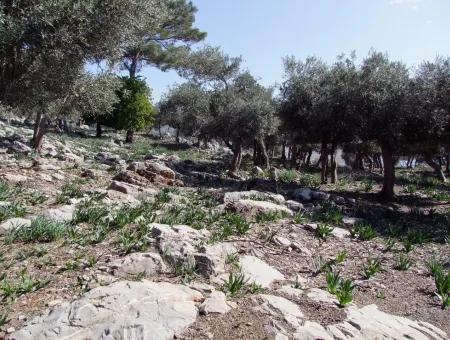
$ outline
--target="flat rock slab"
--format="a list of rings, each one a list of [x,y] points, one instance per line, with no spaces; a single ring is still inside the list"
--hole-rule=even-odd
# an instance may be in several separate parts
[[[147,281],[140,282],[126,281],[121,281],[105,287],[99,287],[87,293],[81,298],[71,303],[66,303],[52,310],[46,315],[37,317],[22,329],[11,335],[11,339],[29,340],[60,339],[125,339],[158,340],[172,339],[183,332],[196,320],[198,310],[195,303],[203,300],[202,294],[185,286],[162,282],[158,283]]]
[[[299,327],[294,335],[294,339],[321,339],[325,340],[344,339],[404,339],[427,340],[431,339],[438,340],[449,339],[443,331],[428,323],[419,321],[414,321],[406,318],[393,315],[379,311],[376,305],[369,305],[361,308],[352,306],[347,309],[347,316],[346,320],[337,324],[324,327],[314,322],[306,322],[303,326]]]
[[[249,283],[255,283],[260,285],[264,288],[268,288],[275,280],[283,280],[285,279],[282,273],[268,265],[268,264],[256,257],[247,255],[242,257],[240,261],[241,269],[242,272],[249,281]]]
[[[282,213],[288,216],[293,216],[293,211],[286,207],[286,206],[266,201],[258,201],[247,199],[243,199],[245,200],[240,200],[232,203],[232,204],[237,212],[243,213],[251,215],[255,215],[259,213]]]
[[[115,275],[140,275],[138,274],[152,275],[163,272],[169,271],[161,257],[158,253],[133,253],[122,258],[116,260],[112,262],[108,265],[112,270]]]
[[[273,202],[277,204],[285,204],[285,199],[282,195],[278,194],[274,194],[269,192],[262,192],[254,190],[250,190],[252,191],[230,192],[225,193],[224,198],[224,203],[228,203],[246,199],[253,200],[265,201],[269,201]]]

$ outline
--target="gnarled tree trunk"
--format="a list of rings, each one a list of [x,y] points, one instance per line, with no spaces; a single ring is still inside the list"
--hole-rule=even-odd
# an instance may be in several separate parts
[[[321,183],[323,184],[327,184],[328,180],[328,145],[324,140],[321,144],[321,153],[320,157],[321,171]]]
[[[97,122],[96,127],[96,136],[97,138],[101,138],[102,136],[102,131],[103,133],[102,127],[100,122]]]
[[[43,138],[46,132],[47,118],[42,109],[41,111],[37,112],[34,126],[34,130],[32,144],[35,151],[40,152],[42,149],[43,142]]]
[[[234,173],[238,171],[239,171],[242,159],[242,144],[241,140],[235,140],[233,143],[232,148],[233,156],[232,161],[230,165],[230,172]]]
[[[267,151],[264,140],[263,138],[259,138],[256,140],[258,147],[259,151],[262,162],[265,168],[268,169],[270,168],[270,162],[269,157],[267,153]]]
[[[435,172],[441,181],[446,182],[448,182],[447,181],[446,177],[442,168],[439,164],[435,162],[431,154],[427,153],[424,154],[424,159],[427,163]]]
[[[331,168],[330,166],[331,179],[331,183],[335,184],[338,183],[337,163],[336,159],[337,145],[334,143],[332,143],[332,145],[330,155],[330,162]]]
[[[129,143],[133,143],[134,139],[134,131],[132,130],[127,130],[126,135],[126,141],[124,142]]]

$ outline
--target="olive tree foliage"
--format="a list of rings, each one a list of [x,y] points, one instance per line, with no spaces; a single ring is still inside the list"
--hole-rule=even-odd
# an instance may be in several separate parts
[[[272,89],[268,89],[259,84],[253,76],[248,72],[244,72],[235,77],[230,84],[216,89],[212,95],[211,110],[211,115],[208,123],[206,127],[209,133],[214,136],[223,140],[227,146],[229,146],[233,153],[233,158],[230,167],[230,171],[234,173],[240,169],[243,147],[250,144],[254,141],[258,142],[262,148],[267,168],[269,165],[269,160],[265,148],[264,141],[264,137],[276,130],[275,107]]]
[[[425,160],[442,180],[446,182],[446,177],[440,165],[434,159],[434,154],[439,156],[448,151],[450,140],[450,58],[437,57],[434,62],[424,62],[418,68],[411,84],[411,95],[408,107],[408,114],[405,131],[407,141],[406,146],[417,153],[422,154]]]
[[[27,110],[34,110],[36,114],[34,145],[38,150],[41,146],[49,110],[54,105],[54,101],[64,101],[76,88],[76,84],[84,75],[85,62],[104,60],[115,60],[122,54],[124,42],[132,40],[137,29],[143,19],[158,21],[160,14],[154,0],[138,0],[134,1],[116,0],[107,1],[97,0],[88,1],[68,0],[55,1],[39,0],[9,0],[0,2],[0,100],[15,107],[20,106]]]
[[[207,134],[205,127],[208,120],[210,105],[210,93],[203,89],[201,85],[197,83],[189,82],[174,87],[164,96],[159,104],[160,123],[168,125],[176,129],[177,143],[179,140],[179,135],[190,136],[195,136],[201,138]]]
[[[407,111],[406,107],[409,97],[410,83],[409,72],[405,65],[399,62],[390,61],[386,54],[371,52],[367,58],[362,63],[360,74],[361,107],[358,111],[361,123],[360,134],[363,140],[376,140],[381,149],[384,171],[383,186],[381,192],[381,196],[387,199],[393,199],[394,195],[396,153],[402,142],[404,128],[406,123]]]

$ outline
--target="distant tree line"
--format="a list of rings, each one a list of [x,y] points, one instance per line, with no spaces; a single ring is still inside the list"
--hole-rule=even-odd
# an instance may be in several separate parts
[[[176,128],[179,133],[205,140],[214,139],[222,140],[234,152],[230,168],[232,172],[239,170],[243,148],[254,148],[254,164],[270,167],[270,155],[277,155],[294,167],[304,164],[310,165],[312,152],[316,149],[320,154],[319,164],[323,183],[338,181],[336,155],[339,147],[344,151],[347,162],[355,169],[360,169],[367,162],[371,170],[377,168],[384,174],[382,196],[388,199],[394,198],[395,166],[400,156],[420,156],[430,165],[442,180],[447,181],[442,166],[442,160],[446,159],[448,171],[450,139],[450,59],[439,57],[432,62],[424,62],[415,70],[408,69],[403,63],[390,60],[387,55],[371,51],[359,66],[354,54],[348,56],[342,55],[330,66],[314,56],[299,62],[291,57],[284,60],[284,80],[280,87],[279,95],[274,96],[273,89],[265,89],[247,72],[239,71],[239,60],[230,58],[214,50],[217,65],[211,67],[218,72],[213,78],[213,73],[192,65],[189,71],[190,82],[174,87],[162,100],[159,107],[161,120]]]
[[[394,197],[395,165],[400,156],[407,156],[409,165],[414,157],[420,157],[428,163],[442,180],[447,180],[443,165],[450,169],[450,58],[439,57],[413,70],[381,53],[371,52],[359,65],[354,55],[340,56],[330,65],[313,56],[301,62],[291,57],[284,60],[284,78],[280,88],[265,88],[249,72],[241,69],[241,57],[231,57],[216,47],[208,46],[193,50],[192,45],[203,40],[207,34],[194,27],[196,7],[188,0],[95,0],[87,1],[7,0],[0,2],[0,104],[26,116],[34,121],[33,146],[39,151],[50,120],[82,117],[87,123],[97,124],[97,136],[102,134],[102,125],[126,131],[126,142],[132,142],[135,131],[146,130],[154,123],[171,125],[177,132],[177,140],[181,136],[196,137],[202,144],[214,139],[223,142],[233,153],[229,170],[232,175],[240,169],[244,150],[253,150],[253,164],[268,168],[275,156],[292,168],[311,164],[312,151],[320,152],[319,166],[323,183],[338,181],[337,150],[343,150],[346,163],[360,170],[365,165],[384,174],[382,195],[389,200]],[[189,81],[171,89],[155,107],[151,102],[151,90],[139,74],[143,66],[153,66],[164,70],[173,69]],[[88,73],[86,65],[100,65],[104,72]]]

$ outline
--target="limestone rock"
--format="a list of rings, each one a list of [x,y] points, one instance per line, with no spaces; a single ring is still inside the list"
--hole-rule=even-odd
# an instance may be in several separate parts
[[[30,179],[26,176],[25,176],[18,174],[8,174],[10,173],[2,175],[2,177],[3,179],[12,184],[24,183],[25,182],[29,180]]]
[[[241,270],[245,277],[249,279],[249,283],[253,282],[260,285],[264,288],[268,288],[275,280],[285,280],[284,276],[277,270],[273,268],[263,261],[256,257],[247,255],[240,259]]]
[[[118,259],[110,263],[109,266],[113,271],[113,275],[136,275],[144,273],[148,276],[163,272],[167,272],[167,268],[164,262],[159,254],[155,253],[134,253],[122,258]]]
[[[157,174],[161,175],[163,177],[171,180],[175,180],[175,172],[171,169],[165,165],[161,163],[150,161],[151,162],[146,162],[147,169],[156,173]]]
[[[287,200],[289,201],[286,201],[286,206],[293,211],[296,212],[303,210],[304,208],[303,204],[299,203],[299,202],[291,200]]]
[[[30,219],[20,218],[12,218],[7,220],[0,224],[0,235],[6,234],[5,233],[9,230],[14,229],[23,226],[28,226],[32,223]]]
[[[285,206],[276,204],[271,202],[263,201],[256,201],[247,199],[245,200],[240,200],[229,205],[229,209],[250,216],[254,216],[260,213],[265,213],[274,212],[283,213],[289,216],[293,216],[293,212]]]
[[[235,192],[229,192],[225,193],[224,198],[224,203],[228,203],[243,200],[266,201],[272,202],[278,204],[284,204],[285,200],[283,196],[278,194],[275,194],[267,192],[262,192],[254,190],[249,191]]]
[[[183,332],[196,320],[197,314],[196,302],[204,300],[202,294],[185,286],[161,282],[157,283],[143,280],[143,282],[121,281],[105,287],[99,287],[87,293],[81,298],[71,303],[66,303],[52,310],[45,315],[35,318],[22,329],[13,334],[10,338],[25,340],[52,339],[124,339],[161,340],[172,339]]]
[[[263,294],[259,296],[263,301],[262,305],[258,306],[258,310],[261,310],[273,316],[281,316],[292,328],[296,329],[302,326],[304,322],[304,315],[300,309],[298,305],[282,297],[271,295],[267,295]]]
[[[442,340],[449,338],[444,332],[436,327],[428,323],[419,321],[415,321],[402,317],[393,315],[379,311],[376,305],[370,305],[360,308],[353,306],[347,308],[347,316],[346,320],[337,324],[324,327],[314,322],[307,322],[302,326],[297,329],[293,339],[316,339],[333,340],[337,338],[344,339],[416,339],[425,340],[429,339]]]
[[[72,221],[76,207],[75,205],[65,205],[58,207],[49,209],[43,212],[43,216],[56,221],[61,222],[68,222]]]
[[[312,190],[309,188],[299,188],[294,191],[293,196],[295,199],[299,199],[303,201],[311,201],[312,197]]]
[[[211,295],[200,305],[199,309],[200,313],[205,315],[213,313],[218,314],[224,314],[231,310],[231,308],[226,301],[226,297],[224,293],[219,291],[215,291],[211,293]]]

